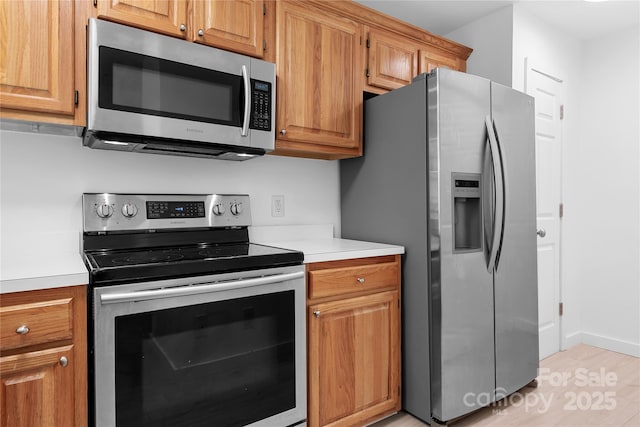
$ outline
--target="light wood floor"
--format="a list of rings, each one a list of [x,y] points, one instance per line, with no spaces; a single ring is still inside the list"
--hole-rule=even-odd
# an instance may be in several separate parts
[[[586,345],[578,345],[566,351],[557,353],[541,361],[537,388],[525,388],[503,400],[450,424],[453,427],[486,426],[581,426],[613,426],[636,427],[640,426],[640,358],[617,353]],[[428,425],[406,413],[400,413],[374,424],[373,427],[422,427]]]

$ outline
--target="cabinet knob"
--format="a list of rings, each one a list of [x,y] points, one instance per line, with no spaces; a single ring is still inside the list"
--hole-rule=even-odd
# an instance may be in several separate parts
[[[179,26],[180,31],[184,32],[185,30],[186,32],[186,28],[185,24],[180,24],[180,28]]]
[[[66,367],[68,365],[68,361],[67,357],[63,356],[62,356],[59,361],[59,362],[62,367]]]
[[[358,283],[363,284],[365,283],[365,278],[363,277],[359,277],[356,279]]]
[[[22,335],[26,335],[30,330],[26,325],[21,325],[16,329],[16,333]]]
[[[286,135],[287,132],[286,129],[282,129],[281,131],[280,129],[280,134],[282,135]]]
[[[543,228],[539,228],[541,229],[538,229],[536,234],[541,238],[544,238],[546,235],[546,230]]]
[[[314,311],[313,313],[317,319],[318,318],[320,317],[320,311]]]
[[[201,29],[199,29],[198,32],[198,36],[202,37],[204,35],[204,31]]]

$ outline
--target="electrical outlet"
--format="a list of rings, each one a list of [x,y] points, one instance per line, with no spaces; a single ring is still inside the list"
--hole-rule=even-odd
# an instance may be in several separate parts
[[[284,205],[284,195],[273,195],[271,199],[271,211],[272,217],[283,217],[285,216]]]

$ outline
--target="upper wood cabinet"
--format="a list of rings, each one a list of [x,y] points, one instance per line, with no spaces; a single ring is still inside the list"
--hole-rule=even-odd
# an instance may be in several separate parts
[[[266,1],[265,37],[268,46],[275,45],[275,49],[267,49],[264,58],[276,62],[278,83],[277,87],[276,148],[273,154],[329,159],[338,159],[362,155],[362,112],[363,92],[383,93],[408,84],[423,70],[422,63],[444,65],[463,71],[471,49],[350,1],[303,0]]]
[[[156,1],[134,0],[99,0],[97,3],[97,15],[98,17],[169,35],[183,38],[187,37],[187,0],[168,0]]]
[[[73,3],[68,1],[28,0],[0,0],[0,28],[2,28],[0,62],[0,109],[2,117],[17,117],[8,110],[15,109],[19,119],[19,112],[36,112],[67,116],[67,121],[72,121],[75,113],[74,62],[74,12]]]
[[[466,71],[466,57],[464,53],[456,53],[431,45],[420,43],[413,39],[396,33],[376,28],[366,28],[367,35],[366,58],[367,62],[365,90],[376,93],[383,93],[411,83],[412,79],[420,73],[428,73],[436,67],[445,67],[459,71]]]
[[[392,90],[410,83],[415,76],[419,73],[418,68],[419,44],[393,33],[384,30],[366,27],[365,30],[367,35],[366,48],[367,63],[366,72],[367,85],[366,90],[377,92],[376,88]]]
[[[257,57],[263,57],[264,0],[172,0],[156,1],[134,0],[97,0],[97,17],[106,19],[144,29],[197,42],[208,45]]]
[[[194,20],[193,30],[194,32],[193,39],[198,42],[261,58],[263,54],[264,1],[260,0],[199,0],[193,2]]]
[[[276,154],[334,159],[357,156],[362,154],[361,138],[362,72],[361,54],[362,26],[358,23],[305,2],[289,1],[276,2],[276,23],[275,28],[277,44],[276,57],[277,83]]]
[[[454,70],[466,72],[466,61],[457,56],[440,51],[433,49],[420,49],[420,73],[430,73],[434,68],[441,67],[445,67]]]

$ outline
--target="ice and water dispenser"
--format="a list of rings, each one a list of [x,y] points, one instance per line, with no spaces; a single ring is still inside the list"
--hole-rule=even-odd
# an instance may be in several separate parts
[[[454,246],[454,252],[473,252],[482,250],[482,210],[481,187],[481,174],[457,173],[452,173],[453,224]]]

